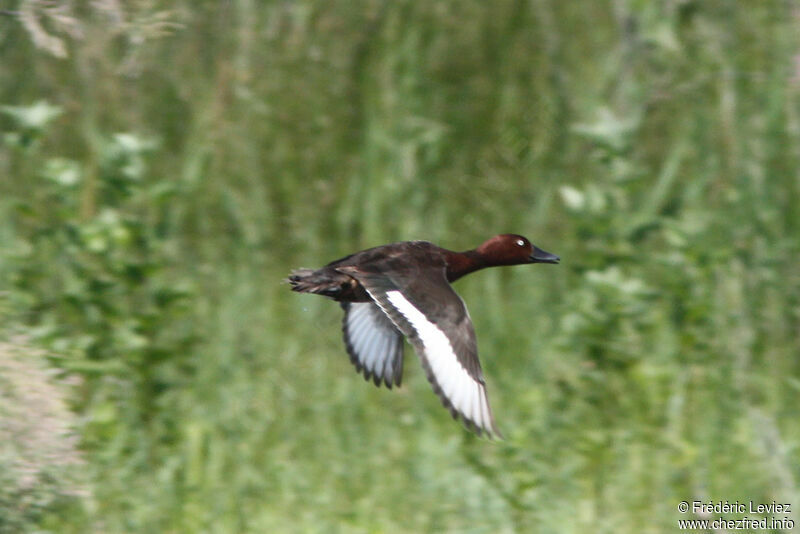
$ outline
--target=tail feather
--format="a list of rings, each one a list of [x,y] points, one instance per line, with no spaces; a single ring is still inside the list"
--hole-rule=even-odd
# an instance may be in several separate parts
[[[336,280],[320,270],[307,269],[306,268],[293,270],[290,274],[287,280],[290,285],[292,290],[297,292],[319,294],[331,297],[335,297],[342,289],[341,284],[341,280]]]

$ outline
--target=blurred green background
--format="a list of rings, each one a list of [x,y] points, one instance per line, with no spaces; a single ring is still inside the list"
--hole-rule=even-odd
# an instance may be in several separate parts
[[[791,1],[732,2],[719,0],[512,1],[59,1],[19,0],[5,3],[0,23],[0,532],[615,532],[673,532],[681,500],[772,502],[800,505],[800,6]],[[315,267],[362,248],[399,240],[424,239],[461,251],[501,232],[520,233],[563,259],[560,266],[511,267],[477,273],[455,285],[471,312],[502,442],[477,439],[452,421],[433,394],[409,346],[403,387],[398,392],[375,388],[354,373],[340,339],[340,308],[323,298],[293,294],[280,282],[293,267]]]

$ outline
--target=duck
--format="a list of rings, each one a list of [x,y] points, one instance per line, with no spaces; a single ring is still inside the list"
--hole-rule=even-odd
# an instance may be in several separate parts
[[[526,238],[517,234],[499,234],[487,240],[475,249],[459,252],[442,248],[427,241],[408,241],[392,243],[363,250],[333,261],[318,269],[294,269],[287,279],[292,291],[319,295],[338,301],[344,312],[342,327],[345,348],[356,370],[377,386],[400,386],[402,380],[405,337],[417,353],[427,378],[435,393],[454,419],[460,420],[471,432],[491,438],[502,438],[494,419],[479,358],[475,331],[466,306],[450,284],[466,275],[488,267],[541,263],[558,265],[560,257],[536,247]]]

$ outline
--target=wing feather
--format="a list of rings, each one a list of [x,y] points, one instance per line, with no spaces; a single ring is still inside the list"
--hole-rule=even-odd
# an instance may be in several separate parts
[[[368,380],[372,379],[377,386],[383,382],[389,388],[401,384],[403,351],[402,341],[403,335],[385,315],[377,305],[371,302],[340,303],[345,312],[342,327],[345,344],[352,363],[361,374]]]
[[[382,274],[357,272],[353,270],[348,273],[359,281],[374,302],[399,331],[407,337],[420,358],[428,379],[437,395],[454,418],[461,419],[472,431],[492,437],[501,435],[495,424],[489,403],[485,384],[477,354],[477,345],[471,320],[463,302],[447,282],[442,271],[435,279],[436,285],[433,292],[413,283],[402,285]],[[431,277],[422,276],[426,283],[430,283]]]

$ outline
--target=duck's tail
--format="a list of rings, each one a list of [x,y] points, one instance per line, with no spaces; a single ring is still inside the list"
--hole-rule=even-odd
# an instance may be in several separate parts
[[[294,269],[286,280],[291,285],[291,289],[297,292],[319,294],[330,297],[335,297],[342,291],[342,280],[332,276],[323,269],[318,270],[306,269]]]

